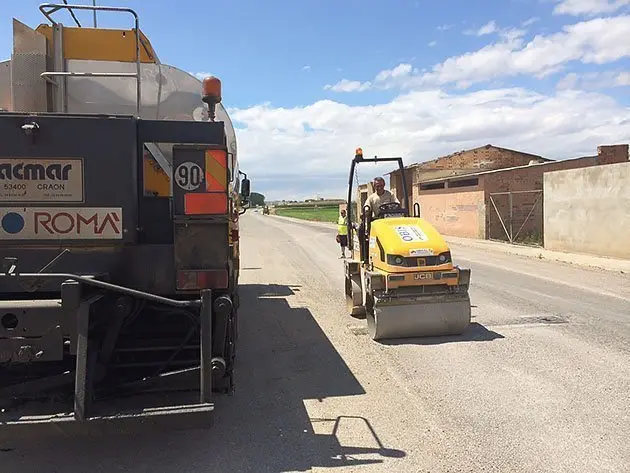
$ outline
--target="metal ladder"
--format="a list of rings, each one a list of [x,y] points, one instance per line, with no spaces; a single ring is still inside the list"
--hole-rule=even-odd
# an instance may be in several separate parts
[[[53,58],[55,71],[41,72],[40,76],[57,87],[56,92],[56,101],[62,112],[66,112],[65,99],[65,77],[101,77],[120,78],[127,77],[136,79],[136,114],[140,118],[141,98],[141,75],[139,18],[134,10],[124,7],[115,7],[80,5],[58,4],[46,3],[40,5],[39,9],[46,18],[51,22],[53,29]],[[88,10],[94,12],[94,23],[96,27],[96,11],[104,11],[128,13],[134,17],[136,65],[136,73],[120,73],[103,72],[99,73],[85,72],[70,72],[64,71],[63,40],[62,25],[54,20],[51,15],[62,9],[68,10],[79,27],[81,26],[72,10]],[[54,77],[61,77],[62,81],[58,82]]]

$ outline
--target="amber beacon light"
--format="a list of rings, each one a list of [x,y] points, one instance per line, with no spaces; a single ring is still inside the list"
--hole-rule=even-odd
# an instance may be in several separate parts
[[[211,77],[207,77],[203,80],[202,93],[202,100],[208,105],[209,111],[209,117],[211,121],[214,121],[216,104],[220,103],[222,99],[222,93],[221,89],[222,85],[220,79],[213,76],[209,76]]]

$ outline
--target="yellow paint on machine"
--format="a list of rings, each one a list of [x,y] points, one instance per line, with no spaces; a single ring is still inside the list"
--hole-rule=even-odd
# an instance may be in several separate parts
[[[94,60],[109,61],[136,62],[135,35],[135,30],[88,28],[68,27],[64,26],[63,33],[63,53],[65,60]],[[156,63],[156,54],[148,38],[140,30],[140,59],[142,63]],[[49,43],[52,43],[53,31],[51,25],[42,24],[37,27],[36,31],[45,36]]]
[[[457,286],[459,283],[459,270],[455,268],[444,271],[433,271],[409,273],[398,273],[394,272],[390,273],[379,271],[387,281],[387,287],[389,290],[413,286],[413,287],[433,285],[438,285]]]
[[[392,218],[376,220],[372,222],[372,234],[378,235],[379,241],[383,248],[386,254],[399,254],[402,256],[411,256],[413,251],[431,250],[434,255],[449,251],[449,247],[439,232],[427,221],[421,218]]]

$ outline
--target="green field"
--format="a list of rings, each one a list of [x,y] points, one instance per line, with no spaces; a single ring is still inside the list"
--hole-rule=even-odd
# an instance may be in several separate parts
[[[339,208],[337,204],[333,206],[320,206],[316,208],[312,206],[305,206],[277,207],[274,209],[276,215],[312,221],[337,223],[339,215]]]

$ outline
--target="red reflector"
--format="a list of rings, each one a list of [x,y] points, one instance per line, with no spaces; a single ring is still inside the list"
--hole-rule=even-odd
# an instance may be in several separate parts
[[[239,231],[235,229],[231,230],[231,237],[232,241],[237,241],[239,238]]]
[[[228,274],[227,270],[180,270],[177,274],[177,289],[182,290],[220,289],[224,289],[228,287]]]
[[[188,193],[184,195],[184,210],[186,215],[207,215],[226,214],[228,207],[228,201],[226,193]]]

